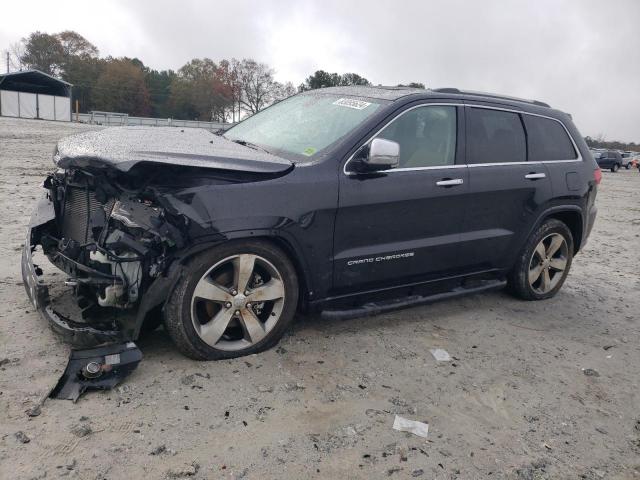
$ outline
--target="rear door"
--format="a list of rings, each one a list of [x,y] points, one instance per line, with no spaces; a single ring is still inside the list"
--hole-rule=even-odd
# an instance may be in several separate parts
[[[522,114],[487,104],[466,106],[466,157],[469,168],[469,198],[462,246],[466,257],[473,257],[473,270],[501,270],[510,266],[522,244],[523,239],[536,219],[543,204],[551,198],[551,188],[547,167],[541,162],[527,162],[527,144]]]

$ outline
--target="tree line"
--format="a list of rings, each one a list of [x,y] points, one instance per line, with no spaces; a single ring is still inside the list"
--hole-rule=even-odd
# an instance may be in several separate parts
[[[207,58],[194,58],[177,70],[156,70],[146,66],[139,58],[100,56],[98,48],[77,32],[67,31],[52,34],[36,31],[11,46],[9,51],[13,68],[17,70],[30,68],[37,69],[73,84],[73,104],[78,101],[81,112],[97,110],[127,113],[136,116],[169,117],[179,119],[197,119],[205,121],[234,121],[257,112],[275,102],[301,91],[334,86],[371,85],[370,81],[356,73],[339,74],[318,70],[296,88],[291,82],[282,83],[275,80],[274,71],[270,66],[252,59],[224,59],[217,61]],[[414,82],[406,85],[424,89],[423,84]]]
[[[589,136],[585,137],[585,141],[590,148],[601,148],[611,150],[634,151],[640,151],[640,145],[633,142],[628,143],[619,141],[606,141],[603,135],[598,135],[595,139]]]

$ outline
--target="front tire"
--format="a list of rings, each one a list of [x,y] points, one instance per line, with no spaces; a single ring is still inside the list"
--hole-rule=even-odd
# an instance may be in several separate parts
[[[538,227],[526,243],[511,272],[508,279],[508,287],[512,294],[524,300],[543,300],[555,296],[562,286],[569,272],[573,256],[573,238],[570,230],[564,223],[556,219],[548,219]]]
[[[268,243],[253,241],[234,241],[223,244],[193,258],[178,282],[165,307],[165,327],[178,349],[188,357],[199,360],[212,360],[233,358],[263,351],[272,347],[277,343],[293,320],[297,308],[299,289],[295,268],[282,250]]]

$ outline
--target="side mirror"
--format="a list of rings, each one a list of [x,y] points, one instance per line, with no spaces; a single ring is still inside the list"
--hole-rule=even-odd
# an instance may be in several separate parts
[[[396,142],[380,138],[375,138],[370,143],[367,156],[362,159],[362,163],[369,170],[373,171],[384,170],[397,167],[399,165],[400,153],[400,145]]]

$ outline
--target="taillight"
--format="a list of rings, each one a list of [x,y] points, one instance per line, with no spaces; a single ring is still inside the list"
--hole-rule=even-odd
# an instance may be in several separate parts
[[[594,171],[594,179],[597,185],[598,185],[601,183],[602,177],[602,172],[600,168],[596,168]]]

